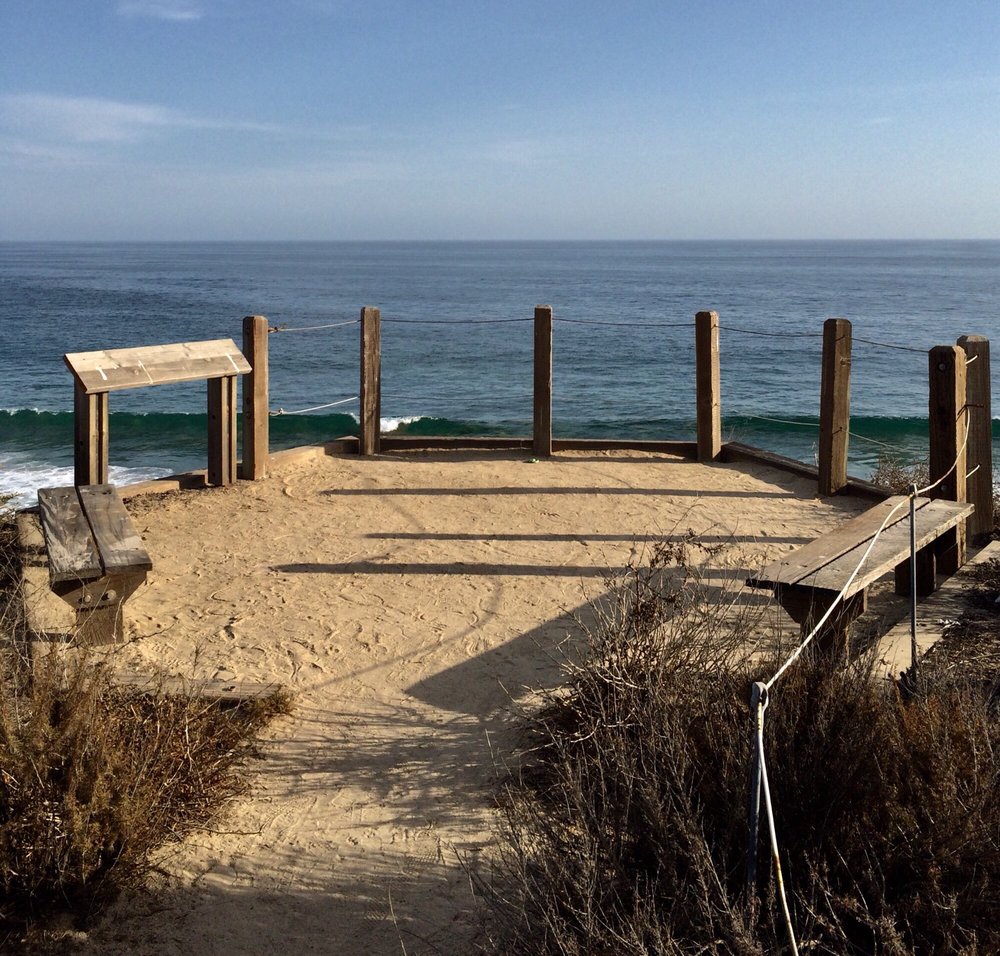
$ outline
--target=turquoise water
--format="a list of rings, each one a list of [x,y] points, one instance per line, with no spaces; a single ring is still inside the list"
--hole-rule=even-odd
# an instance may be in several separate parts
[[[863,476],[886,444],[913,458],[926,452],[926,349],[970,332],[996,337],[1000,307],[1000,242],[590,242],[586,243],[374,243],[0,244],[0,489],[22,492],[66,479],[72,462],[72,380],[61,359],[68,352],[241,335],[241,316],[257,312],[290,329],[270,336],[272,409],[294,410],[351,398],[358,392],[358,312],[366,303],[380,307],[383,320],[383,428],[406,433],[528,435],[531,421],[532,311],[539,302],[554,308],[554,430],[557,437],[690,438],[694,427],[693,315],[704,308],[720,312],[725,435],[811,462],[816,453],[822,322],[831,315],[853,322],[851,470]],[[199,383],[112,394],[111,457],[115,481],[204,466],[205,387]],[[331,409],[272,418],[272,447],[287,447],[356,432],[355,401]],[[339,323],[338,327],[305,333],[292,329]]]

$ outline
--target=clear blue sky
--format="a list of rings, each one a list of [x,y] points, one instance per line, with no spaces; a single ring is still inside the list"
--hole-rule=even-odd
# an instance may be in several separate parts
[[[0,0],[0,239],[709,238],[1000,238],[1000,2],[843,0],[634,2],[518,0]]]

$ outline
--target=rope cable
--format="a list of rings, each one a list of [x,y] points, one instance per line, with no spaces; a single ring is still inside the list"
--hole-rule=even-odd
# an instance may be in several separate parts
[[[286,410],[281,407],[268,413],[271,417],[278,416],[303,414],[309,412],[316,411],[345,404],[358,400],[359,396],[355,396],[328,403],[296,410]]]
[[[394,317],[383,317],[382,321],[394,324],[417,324],[450,325],[504,324],[513,323],[532,322],[533,318],[528,317],[522,318],[502,318],[490,319],[486,318],[468,319],[407,318]]]
[[[926,350],[914,347],[900,345],[881,342],[855,336],[852,336],[852,342],[859,342],[873,346],[889,349],[926,354]]]
[[[360,324],[359,318],[350,320],[333,323],[312,326],[300,327],[291,327],[284,324],[268,328],[268,333],[304,332],[322,330]]]
[[[788,338],[793,337],[822,337],[822,332],[815,333],[811,332],[773,332],[757,330],[753,330],[720,324],[720,330],[734,332],[751,335]]]
[[[816,428],[820,427],[819,423],[807,422],[800,422],[757,415],[751,413],[741,412],[732,417],[741,417],[776,423],[786,424],[796,426]]]
[[[638,327],[649,328],[693,328],[693,323],[689,321],[685,322],[630,322],[576,319],[553,316],[553,321],[568,324],[622,328],[634,328]]]
[[[758,734],[758,756],[761,786],[767,815],[772,854],[775,870],[776,880],[790,943],[794,956],[799,955],[780,863],[780,854],[776,831],[774,812],[765,758],[763,733],[764,727],[764,712],[769,698],[764,694],[758,702],[757,726]]]

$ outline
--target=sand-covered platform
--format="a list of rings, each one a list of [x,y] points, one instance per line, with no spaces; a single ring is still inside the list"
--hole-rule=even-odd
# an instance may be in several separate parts
[[[748,566],[794,548],[866,506],[860,499],[815,499],[815,483],[761,466],[700,464],[656,454],[594,452],[534,462],[519,454],[414,454],[379,458],[284,456],[265,480],[230,487],[141,497],[129,507],[154,563],[148,582],[127,604],[127,625],[136,641],[125,650],[144,667],[182,675],[282,682],[296,695],[294,713],[275,724],[251,794],[209,832],[198,834],[167,854],[153,892],[122,903],[91,933],[84,950],[105,953],[456,953],[467,951],[476,926],[468,877],[461,862],[486,866],[491,838],[491,782],[511,735],[510,700],[558,680],[557,649],[572,630],[571,615],[603,593],[605,576],[659,537],[694,532],[726,549],[712,560],[740,579]]]

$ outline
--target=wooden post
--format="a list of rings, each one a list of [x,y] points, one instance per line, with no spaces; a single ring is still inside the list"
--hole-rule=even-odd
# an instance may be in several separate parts
[[[208,484],[215,486],[231,485],[236,479],[236,375],[207,379],[208,410]]]
[[[78,486],[94,484],[104,484],[108,482],[108,459],[109,437],[108,392],[101,392],[88,394],[79,383],[75,381],[74,400],[74,423],[75,437],[74,460],[74,484]]]
[[[931,497],[957,501],[966,501],[967,459],[965,445],[968,424],[966,410],[966,352],[958,346],[936,346],[929,351],[929,476],[932,483],[944,478],[930,493]],[[938,571],[951,575],[965,563],[965,529],[964,522],[938,540]]]
[[[534,309],[534,404],[533,427],[533,454],[538,457],[550,457],[552,453],[552,334],[553,312],[551,306],[539,305]]]
[[[968,479],[967,492],[968,500],[974,503],[976,510],[967,523],[967,531],[972,540],[980,544],[993,529],[993,478],[992,423],[990,367],[990,344],[988,338],[977,335],[963,335],[957,341],[966,354],[967,393],[969,434],[967,453],[968,471],[973,472]]]
[[[698,461],[709,461],[717,459],[721,450],[721,407],[719,341],[719,318],[717,312],[702,311],[696,314],[696,400]]]
[[[367,306],[361,309],[360,351],[360,454],[364,456],[378,455],[380,448],[381,390],[380,326],[380,309]]]
[[[251,372],[243,378],[243,457],[239,476],[246,480],[256,480],[264,477],[267,472],[269,449],[269,379],[268,356],[268,322],[265,316],[256,315],[243,318],[243,352],[251,367]]]
[[[818,464],[819,476],[819,495],[826,496],[837,494],[847,483],[848,446],[850,419],[850,378],[852,335],[852,326],[848,320],[832,318],[824,322],[820,409],[820,431]]]

